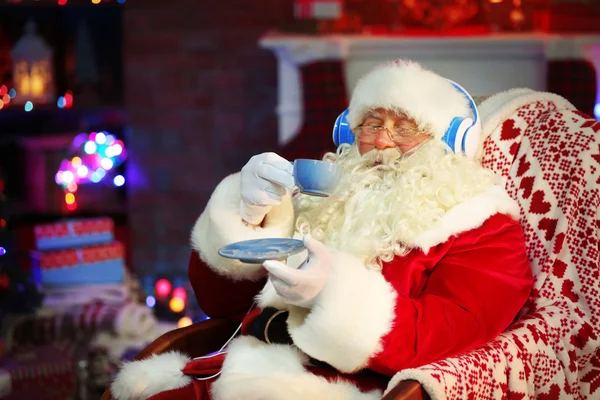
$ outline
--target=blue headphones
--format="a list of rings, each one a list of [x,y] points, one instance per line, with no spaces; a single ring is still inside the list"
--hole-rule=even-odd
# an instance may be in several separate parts
[[[456,83],[449,80],[452,85],[467,98],[474,118],[455,117],[451,122],[442,139],[451,149],[455,153],[462,153],[469,157],[473,157],[477,151],[479,144],[481,135],[481,131],[478,125],[479,115],[477,108],[473,99],[469,93],[462,87]],[[355,143],[355,136],[351,129],[347,120],[349,109],[347,109],[336,118],[333,130],[333,141],[336,146],[344,143],[351,144]]]

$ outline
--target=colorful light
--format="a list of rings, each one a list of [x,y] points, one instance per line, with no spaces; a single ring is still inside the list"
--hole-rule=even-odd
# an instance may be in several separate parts
[[[184,288],[180,287],[178,287],[173,290],[172,296],[178,298],[182,299],[185,302],[187,298],[187,293]]]
[[[600,120],[600,103],[597,103],[594,108],[594,112],[596,119]]]
[[[158,295],[162,297],[164,297],[168,295],[171,291],[172,287],[171,283],[166,279],[160,279],[156,282],[155,286],[155,290]]]
[[[156,304],[156,300],[154,296],[150,295],[146,297],[146,305],[151,308],[155,306]]]
[[[70,171],[67,170],[62,173],[62,182],[68,184],[74,181],[74,174]]]
[[[67,108],[71,108],[73,104],[74,99],[72,93],[73,92],[67,91],[64,96],[65,106],[63,107]]]
[[[73,193],[67,193],[65,196],[65,203],[68,205],[74,204],[75,202],[75,197]]]
[[[57,101],[57,106],[62,109],[63,108],[66,106],[66,102],[64,96],[60,96]]]
[[[122,175],[118,175],[114,177],[113,182],[115,186],[120,187],[125,183],[125,179]]]
[[[96,143],[92,141],[88,141],[84,146],[84,149],[85,153],[90,154],[92,154],[96,152],[97,148]]]
[[[192,321],[190,317],[185,316],[181,318],[180,318],[177,324],[178,328],[183,328],[192,325]]]
[[[104,144],[106,141],[106,135],[102,132],[98,132],[97,134],[96,132],[95,140],[97,144]]]
[[[75,202],[71,204],[67,204],[66,206],[69,211],[74,211],[77,207],[77,206],[76,202]]]
[[[5,228],[7,224],[5,219],[0,219],[0,228],[4,229]]]
[[[86,177],[88,173],[88,169],[85,165],[81,165],[77,170],[77,175],[80,177]]]
[[[33,103],[31,101],[27,101],[24,106],[24,110],[27,112],[29,112],[33,110]]]
[[[119,156],[122,152],[122,146],[118,144],[113,144],[115,145],[112,145],[106,149],[105,154],[108,157],[112,157]]]
[[[177,297],[172,297],[169,302],[169,306],[172,311],[176,313],[178,313],[182,312],[185,308],[185,302],[181,299]]]
[[[74,182],[72,182],[67,185],[67,190],[72,193],[75,193],[77,191],[78,187],[78,185]]]
[[[100,162],[101,166],[106,170],[110,170],[113,166],[113,161],[109,158],[102,158]]]
[[[5,248],[4,247],[0,247],[0,256],[2,256],[6,254],[7,252]]]
[[[90,177],[90,181],[94,183],[99,183],[102,178],[97,172],[93,172]]]
[[[6,85],[1,85],[0,88],[0,96],[5,96],[3,95],[8,93],[8,89]]]
[[[13,98],[16,97],[17,92],[16,91],[14,88],[11,88],[8,92],[9,95],[11,99],[15,99]]]
[[[63,159],[55,176],[55,180],[57,184],[62,186],[66,194],[77,192],[78,185],[88,183],[99,183],[108,176],[112,183],[116,186],[122,186],[126,183],[123,175],[116,173],[112,173],[115,169],[125,161],[127,157],[123,141],[119,140],[115,136],[104,131],[85,133],[78,134],[73,140],[72,149],[78,152],[72,156],[72,158]]]
[[[58,5],[62,6],[67,4],[67,0],[58,0]]]

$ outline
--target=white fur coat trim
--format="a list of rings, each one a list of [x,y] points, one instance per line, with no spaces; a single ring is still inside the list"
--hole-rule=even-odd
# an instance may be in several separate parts
[[[330,278],[316,300],[315,304],[310,311],[296,307],[289,307],[288,329],[294,343],[305,353],[318,360],[324,361],[342,372],[350,373],[365,368],[370,358],[382,350],[381,338],[391,330],[395,317],[396,293],[379,271],[370,270],[358,259],[346,253],[334,251],[334,262]]]
[[[419,64],[411,62],[399,62],[386,64],[376,68],[360,79],[355,88],[349,106],[348,122],[353,129],[362,123],[365,115],[371,110],[378,108],[402,110],[415,120],[421,129],[429,130],[438,138],[442,138],[452,121],[456,117],[474,117],[467,98],[460,92],[447,80],[431,71],[422,68]]]
[[[185,355],[175,351],[162,354],[156,354],[147,359],[125,363],[120,371],[111,385],[111,391],[112,395],[115,400],[143,400],[162,392],[181,388],[191,383],[191,377],[184,375],[181,371],[191,359]]]
[[[308,372],[304,366],[308,363],[306,356],[292,346],[282,345],[268,345],[252,337],[244,336],[234,340],[228,348],[228,353],[220,376],[212,386],[211,392],[213,400],[330,400],[376,400],[381,398],[381,393],[377,391],[362,394],[353,384],[341,381],[330,382],[323,378]]]
[[[445,242],[452,236],[464,232],[480,227],[487,219],[496,214],[500,213],[509,215],[518,220],[520,209],[518,203],[508,195],[508,193],[501,186],[493,186],[482,193],[450,209],[442,218],[435,228],[428,231],[417,237],[412,244],[413,246],[421,249],[426,255],[432,247]]]
[[[249,279],[259,279],[264,268],[259,264],[249,264],[236,260],[221,257],[218,252],[223,246],[239,241],[264,238],[279,237],[290,237],[293,231],[294,213],[290,194],[285,195],[281,205],[273,207],[265,218],[264,227],[253,227],[244,223],[239,214],[240,190],[240,173],[236,173],[225,178],[217,187],[213,193],[204,211],[198,219],[192,231],[191,240],[192,247],[199,252],[201,259],[213,270],[234,280]]]
[[[429,396],[431,400],[445,400],[447,397],[440,388],[440,384],[430,375],[421,373],[421,371],[413,369],[408,369],[399,372],[391,379],[385,393],[389,392],[401,382],[407,380],[413,380],[418,381]]]

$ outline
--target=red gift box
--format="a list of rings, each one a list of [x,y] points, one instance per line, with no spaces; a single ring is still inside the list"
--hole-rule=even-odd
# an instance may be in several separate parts
[[[114,223],[112,219],[108,218],[95,218],[91,219],[86,219],[68,220],[50,224],[37,225],[34,230],[36,244],[37,250],[47,250],[64,248],[79,247],[110,242],[114,241]]]
[[[32,269],[37,281],[45,286],[69,286],[87,284],[108,284],[123,283],[125,271],[125,252],[123,244],[119,242],[110,243],[80,248],[39,252],[33,252]]]
[[[72,398],[76,392],[76,375],[74,363],[70,357],[58,348],[51,346],[44,346],[35,348],[27,352],[12,354],[3,359],[0,363],[0,378],[4,375],[4,379],[0,379],[0,390],[3,400],[20,400],[25,399],[48,400],[61,400]]]

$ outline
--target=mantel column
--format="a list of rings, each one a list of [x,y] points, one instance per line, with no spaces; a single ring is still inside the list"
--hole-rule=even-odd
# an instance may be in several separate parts
[[[346,56],[346,45],[341,41],[334,38],[316,41],[312,40],[287,40],[266,38],[260,41],[260,46],[272,50],[276,55],[278,62],[278,104],[276,110],[278,117],[278,140],[280,145],[285,145],[297,135],[302,126],[303,120],[303,92],[300,68],[304,65],[316,62],[330,60],[344,60]]]

